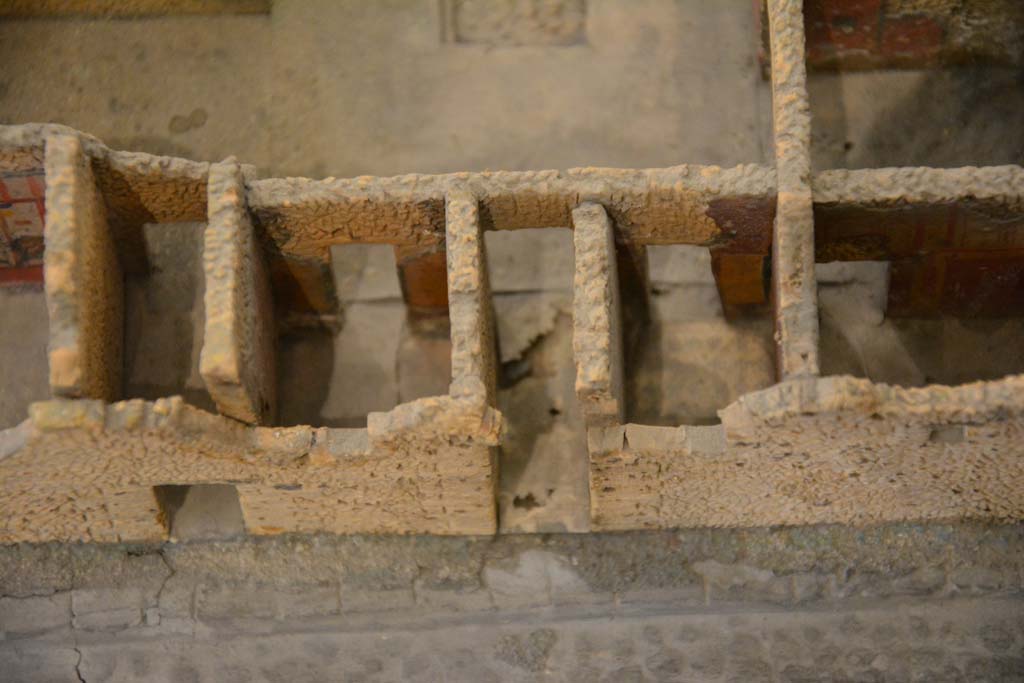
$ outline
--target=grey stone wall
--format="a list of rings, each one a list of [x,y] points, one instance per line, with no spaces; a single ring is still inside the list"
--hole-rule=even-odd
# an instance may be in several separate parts
[[[796,680],[1018,680],[1024,669],[1023,526],[899,524],[862,529],[835,526],[771,529],[500,536],[494,537],[295,536],[145,546],[57,544],[0,546],[0,668],[2,680],[309,680]]]
[[[873,600],[941,601],[947,598],[1019,595],[1024,575],[1024,527],[1017,525],[898,525],[861,529],[833,526],[775,529],[676,531],[578,535],[512,535],[497,537],[296,536],[145,546],[62,544],[0,546],[0,628],[9,640],[65,629],[110,632],[129,629],[193,633],[200,625],[221,620],[259,624],[296,618],[399,611],[405,616],[574,606],[609,613],[654,602],[678,609],[715,610],[732,606],[784,608],[843,605]]]

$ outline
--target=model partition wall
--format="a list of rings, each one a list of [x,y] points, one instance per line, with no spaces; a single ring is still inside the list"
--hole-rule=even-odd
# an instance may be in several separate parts
[[[591,530],[969,518],[1024,519],[1024,366],[1017,329],[1024,312],[1024,172],[1019,166],[953,169],[914,168],[811,172],[801,3],[770,0],[769,6],[775,165],[479,173],[343,179],[263,179],[233,159],[211,164],[109,150],[94,138],[60,126],[30,125],[0,128],[0,173],[44,169],[46,178],[46,289],[50,318],[50,401],[33,404],[27,422],[0,435],[0,541],[165,539],[185,487],[215,487],[236,497],[246,533],[290,532],[492,534],[498,527],[495,491],[504,418],[496,408],[496,334],[483,231],[571,227],[574,231],[573,353],[589,458],[589,517]],[[391,244],[410,321],[446,320],[452,348],[449,390],[367,415],[366,428],[278,427],[280,331],[329,318],[337,306],[329,268],[331,248],[347,244]],[[628,353],[651,318],[646,249],[668,245],[706,247],[725,319],[772,315],[775,383],[744,395],[718,411],[718,424],[649,425],[628,423]],[[144,224],[202,222],[202,340],[196,368],[216,415],[174,396],[145,401],[124,393],[125,278],[147,270]],[[1003,320],[994,361],[976,376],[942,369],[912,381],[874,383],[898,377],[872,358],[872,336],[902,334],[899,319]],[[844,327],[851,298],[828,291],[829,283],[856,284],[858,275],[835,277],[833,262],[868,263],[881,277],[855,337]],[[710,367],[744,361],[718,348],[699,361]],[[664,391],[692,391],[682,376]]]

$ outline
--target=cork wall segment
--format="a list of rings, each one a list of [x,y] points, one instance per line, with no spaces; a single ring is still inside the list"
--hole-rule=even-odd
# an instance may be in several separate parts
[[[53,135],[46,139],[45,163],[47,183],[46,235],[50,245],[45,260],[46,294],[51,321],[49,347],[50,384],[53,395],[73,398],[94,397],[112,400],[119,396],[121,377],[121,349],[123,305],[122,276],[102,197],[97,189],[90,162],[78,137],[73,135]]]
[[[211,165],[209,178],[208,223],[204,236],[205,318],[204,342],[199,369],[220,413],[250,424],[263,424],[273,420],[276,398],[274,343],[275,327],[268,274],[245,203],[245,191],[241,168],[236,162]]]
[[[339,179],[262,179],[234,160],[213,164],[111,150],[94,138],[57,125],[0,126],[0,172],[46,168],[46,282],[50,319],[51,401],[34,404],[23,425],[0,433],[0,542],[161,540],[169,530],[154,486],[216,484],[235,486],[247,533],[492,534],[497,529],[494,491],[504,418],[495,408],[495,329],[482,232],[543,227],[575,227],[574,338],[577,390],[587,421],[591,530],[717,526],[757,526],[969,518],[1004,521],[1024,519],[1024,376],[963,385],[905,389],[848,377],[819,377],[815,261],[902,260],[912,282],[919,259],[997,258],[1012,266],[1024,248],[1024,170],[1018,166],[954,169],[905,168],[810,172],[802,3],[769,0],[775,165],[468,173]],[[274,428],[274,330],[295,316],[328,313],[335,304],[328,268],[332,244],[393,244],[409,310],[447,315],[451,322],[452,378],[449,392],[369,415],[366,429]],[[671,427],[623,424],[622,351],[641,288],[646,245],[689,244],[710,248],[720,297],[727,314],[770,303],[774,306],[779,383],[742,397],[719,413],[721,424]],[[187,405],[180,397],[121,401],[119,330],[122,277],[148,268],[140,234],[143,223],[204,221],[205,322],[200,372],[220,415]],[[1022,311],[1014,290],[1004,290],[982,312]],[[928,302],[910,297],[902,305],[919,314]],[[772,278],[767,291],[761,283],[767,260]]]
[[[612,226],[602,206],[594,204],[584,204],[573,211],[575,266],[574,277],[573,348],[576,364],[575,390],[588,425],[602,426],[621,423],[624,418],[622,326],[618,275]]]
[[[776,318],[777,372],[780,379],[817,375],[819,366],[817,354],[818,321],[817,317],[812,197],[810,183],[810,114],[806,84],[802,3],[785,0],[770,0],[768,4],[769,28],[772,52],[772,105],[778,192],[773,240],[772,300]]]

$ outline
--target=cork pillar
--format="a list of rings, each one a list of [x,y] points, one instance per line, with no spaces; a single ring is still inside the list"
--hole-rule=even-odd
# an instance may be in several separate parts
[[[573,305],[573,346],[576,369],[575,389],[588,426],[609,426],[624,422],[622,321],[617,259],[612,224],[604,208],[599,204],[585,203],[572,211],[575,259]]]
[[[90,160],[78,135],[54,135],[47,138],[45,149],[46,194],[45,251],[44,263],[46,295],[50,321],[49,352],[50,387],[54,396],[73,398],[91,398],[112,401],[120,397],[122,390],[124,292],[122,272],[108,224],[105,204],[95,182]]]
[[[257,241],[247,206],[244,182],[240,165],[231,161],[211,165],[208,186],[208,224],[204,235],[205,319],[204,342],[200,360],[200,372],[211,396],[222,414],[249,424],[266,424],[272,420],[276,409],[275,326],[269,280],[263,254]]]
[[[775,315],[776,371],[781,380],[804,376],[813,376],[819,374],[817,292],[815,265],[812,193],[810,183],[810,114],[806,84],[802,0],[768,0],[768,7],[771,54],[773,120],[778,191],[772,250],[772,296]]]

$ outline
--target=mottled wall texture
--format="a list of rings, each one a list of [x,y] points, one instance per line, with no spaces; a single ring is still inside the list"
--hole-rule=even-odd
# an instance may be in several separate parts
[[[1024,64],[1024,5],[1014,0],[805,0],[804,7],[807,35],[807,58],[809,65],[815,68],[861,69],[868,68],[919,68],[944,64],[958,65],[979,63],[1013,65]]]

